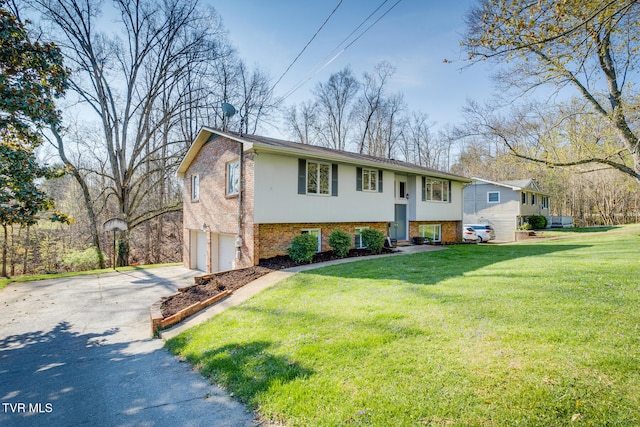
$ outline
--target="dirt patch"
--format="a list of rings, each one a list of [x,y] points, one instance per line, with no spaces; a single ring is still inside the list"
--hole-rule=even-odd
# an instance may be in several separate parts
[[[232,292],[270,272],[301,265],[296,263],[287,256],[279,256],[269,259],[261,260],[258,266],[218,273],[197,278],[195,285],[182,290],[177,294],[168,297],[161,303],[161,311],[164,318],[171,316],[184,309],[198,302],[206,300],[224,291]],[[339,259],[331,250],[330,252],[317,253],[311,263],[316,263]],[[369,250],[357,249],[352,249],[346,257],[356,257],[372,255]]]

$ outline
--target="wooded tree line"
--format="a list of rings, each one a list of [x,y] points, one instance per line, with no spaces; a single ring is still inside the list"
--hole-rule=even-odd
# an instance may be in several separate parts
[[[202,126],[242,128],[244,132],[254,132],[261,119],[268,117],[272,110],[268,77],[262,70],[249,68],[237,55],[227,37],[214,10],[196,2],[184,0],[153,1],[29,0],[24,2],[3,4],[19,19],[23,16],[37,17],[38,26],[30,26],[33,38],[45,38],[59,46],[69,73],[67,94],[57,105],[66,112],[62,125],[50,126],[41,132],[49,143],[49,151],[42,155],[62,163],[68,172],[65,178],[46,185],[62,206],[69,208],[76,222],[66,227],[45,227],[25,233],[20,224],[13,224],[13,233],[7,239],[12,253],[24,256],[23,264],[44,265],[32,240],[46,236],[65,244],[53,269],[61,267],[63,254],[70,249],[98,248],[98,254],[111,249],[110,238],[101,227],[108,218],[121,218],[127,223],[127,230],[118,232],[117,264],[178,261],[181,250],[181,186],[174,176],[175,170],[190,143]],[[240,115],[233,119],[226,118],[219,109],[222,101],[238,106]],[[105,257],[96,256],[97,266],[105,266]]]
[[[637,135],[639,109],[637,88],[638,5],[632,0],[615,0],[604,3],[573,0],[518,4],[496,0],[481,0],[468,14],[468,31],[463,42],[471,62],[496,61],[496,80],[504,97],[488,104],[468,103],[458,125],[436,128],[424,112],[410,111],[401,93],[391,91],[395,67],[386,61],[357,77],[347,66],[314,87],[307,102],[277,110],[268,73],[248,66],[235,52],[215,11],[196,1],[170,0],[158,3],[152,0],[25,0],[19,3],[2,1],[1,5],[21,22],[27,16],[35,18],[28,28],[30,38],[56,43],[68,72],[65,98],[56,100],[61,119],[38,123],[38,134],[48,142],[39,148],[42,162],[65,167],[66,176],[40,185],[73,220],[72,224],[8,220],[3,222],[9,275],[84,267],[87,260],[98,266],[110,265],[113,234],[104,232],[101,225],[109,218],[122,218],[129,230],[118,232],[117,264],[179,261],[182,252],[181,187],[173,172],[200,128],[205,125],[253,133],[280,117],[294,141],[402,160],[462,175],[502,180],[536,177],[550,196],[553,215],[573,215],[579,225],[610,224],[637,221],[640,156]],[[232,103],[240,113],[230,119],[222,114],[221,102]],[[545,103],[527,95],[537,88],[547,89]],[[555,97],[569,87],[573,97]]]

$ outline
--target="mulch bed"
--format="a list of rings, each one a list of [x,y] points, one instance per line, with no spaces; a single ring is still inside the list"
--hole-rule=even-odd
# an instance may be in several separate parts
[[[187,288],[176,294],[165,299],[161,305],[162,315],[166,318],[195,303],[206,300],[226,290],[232,292],[270,272],[300,265],[287,256],[278,256],[273,258],[261,260],[259,265],[242,269],[228,271],[205,276],[196,281],[195,285]],[[316,263],[339,259],[333,251],[317,253],[311,263]],[[356,257],[372,255],[370,251],[365,249],[352,249],[346,257]]]

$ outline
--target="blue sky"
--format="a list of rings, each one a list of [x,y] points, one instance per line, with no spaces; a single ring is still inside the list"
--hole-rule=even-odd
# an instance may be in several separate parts
[[[284,101],[288,105],[312,98],[311,89],[320,81],[326,81],[331,74],[349,65],[358,79],[366,71],[372,71],[375,64],[386,59],[398,69],[389,86],[390,92],[403,92],[409,110],[426,113],[437,128],[460,120],[460,112],[468,98],[481,101],[490,97],[493,90],[487,67],[476,65],[465,68],[465,54],[461,51],[460,42],[465,31],[464,16],[474,0],[401,0],[393,9],[335,60]],[[257,65],[270,74],[275,83],[336,6],[340,0],[313,1],[309,0],[232,0],[224,1],[215,0],[210,3],[218,12],[233,44],[248,65]],[[305,79],[318,64],[324,64],[327,56],[370,14],[381,4],[384,0],[344,0],[332,17],[275,89],[275,95],[280,96]],[[382,7],[346,44],[353,39],[394,4],[398,0],[388,0]]]

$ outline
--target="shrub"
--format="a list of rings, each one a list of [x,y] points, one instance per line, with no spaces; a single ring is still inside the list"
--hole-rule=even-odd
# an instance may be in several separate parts
[[[542,229],[546,228],[547,222],[547,218],[541,215],[532,215],[527,218],[527,222],[530,224],[533,229]]]
[[[334,230],[329,237],[329,245],[333,248],[335,252],[338,257],[345,257],[348,253],[352,245],[352,238],[350,234],[345,232],[341,230]]]
[[[307,262],[311,262],[316,252],[317,252],[318,242],[316,237],[310,234],[301,234],[294,237],[287,251],[291,259],[297,263]]]
[[[377,230],[371,229],[364,229],[361,234],[362,238],[363,245],[369,249],[372,253],[377,254],[381,253],[384,243],[385,237],[383,233]]]
[[[527,222],[525,222],[517,228],[520,230],[531,230],[532,228],[531,224]]]
[[[97,269],[99,265],[99,254],[95,247],[91,247],[81,251],[73,250],[63,256],[63,263],[69,270],[76,271],[81,271]]]

